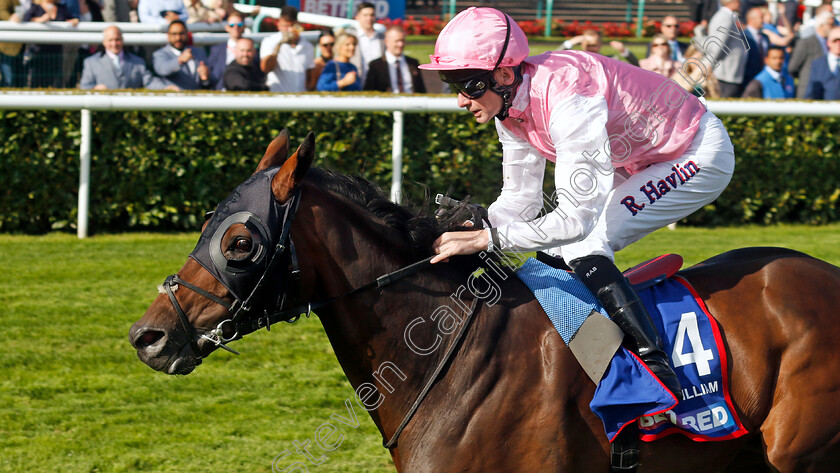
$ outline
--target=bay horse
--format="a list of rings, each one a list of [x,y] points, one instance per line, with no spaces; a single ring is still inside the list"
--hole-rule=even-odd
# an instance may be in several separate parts
[[[289,136],[285,131],[272,141],[251,180],[268,175],[264,191],[278,208],[264,213],[276,228],[261,228],[255,218],[218,215],[208,220],[192,258],[166,282],[145,315],[130,328],[130,340],[140,359],[152,368],[172,374],[187,374],[214,350],[271,321],[250,296],[263,287],[261,309],[299,305],[282,316],[315,308],[341,365],[357,395],[356,402],[366,409],[386,441],[398,472],[606,472],[610,470],[609,447],[602,424],[588,406],[595,389],[529,290],[514,276],[462,290],[465,283],[488,263],[479,256],[453,257],[449,263],[426,264],[406,273],[393,272],[431,255],[431,244],[442,231],[439,223],[392,203],[368,181],[310,167],[316,150],[312,133],[289,158]],[[641,472],[751,471],[810,472],[836,471],[840,462],[840,328],[840,268],[790,249],[746,248],[721,254],[679,273],[693,285],[719,323],[725,342],[733,403],[748,435],[724,442],[694,442],[678,434],[641,445]],[[230,268],[228,276],[211,273],[201,245],[215,252],[216,263]],[[263,275],[249,275],[245,268],[260,263]],[[217,214],[236,203],[231,197],[216,209]],[[230,322],[238,310],[246,314],[238,323]],[[254,206],[267,206],[265,199],[256,199]],[[241,198],[237,205],[252,205]]]

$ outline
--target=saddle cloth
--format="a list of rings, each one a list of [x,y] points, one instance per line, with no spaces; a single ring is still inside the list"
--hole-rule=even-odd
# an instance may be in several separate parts
[[[663,348],[669,356],[682,387],[684,400],[677,405],[674,398],[636,355],[623,347],[617,350],[596,389],[590,408],[603,422],[607,437],[612,441],[626,425],[639,420],[641,440],[650,441],[675,433],[681,433],[697,441],[723,440],[738,437],[746,433],[735,412],[729,399],[725,353],[717,324],[686,281],[677,276],[638,291],[663,339]],[[530,288],[567,346],[576,332],[593,310],[605,317],[606,313],[588,289],[572,273],[556,269],[531,258],[517,270],[517,276]]]

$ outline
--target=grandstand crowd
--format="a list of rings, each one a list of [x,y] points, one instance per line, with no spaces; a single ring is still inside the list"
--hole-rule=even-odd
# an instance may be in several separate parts
[[[104,28],[101,45],[78,45],[0,43],[0,87],[37,87],[96,89],[137,89],[261,91],[283,92],[375,90],[398,93],[423,93],[428,90],[418,69],[419,60],[404,55],[406,32],[396,23],[382,32],[375,29],[375,5],[364,1],[356,5],[357,29],[322,30],[315,45],[303,38],[295,7],[282,7],[276,32],[257,45],[245,36],[248,15],[238,12],[229,0],[0,0],[0,21],[47,23],[66,22],[76,25],[80,22],[137,22],[166,26],[167,44],[159,48],[125,47],[121,29],[113,25]],[[690,92],[710,98],[748,97],[752,98],[840,100],[840,17],[830,2],[804,8],[795,0],[768,2],[757,0],[705,0],[699,4],[693,38],[679,38],[681,19],[671,15],[661,19],[661,31],[650,39],[645,57],[639,59],[620,41],[610,41],[616,58],[674,79]],[[208,48],[191,45],[189,27],[195,23],[223,23],[228,40]],[[602,34],[593,28],[563,42],[556,49],[580,49],[601,54]],[[724,46],[711,55],[705,45],[712,36]],[[742,31],[732,35],[732,15],[738,16]]]

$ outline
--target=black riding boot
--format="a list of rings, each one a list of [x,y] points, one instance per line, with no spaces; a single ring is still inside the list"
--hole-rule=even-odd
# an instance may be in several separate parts
[[[609,258],[597,255],[584,257],[571,261],[569,265],[606,310],[609,316],[626,335],[624,344],[638,355],[667,388],[680,400],[682,399],[680,384],[668,361],[668,357],[661,348],[661,340],[646,309],[629,283]]]

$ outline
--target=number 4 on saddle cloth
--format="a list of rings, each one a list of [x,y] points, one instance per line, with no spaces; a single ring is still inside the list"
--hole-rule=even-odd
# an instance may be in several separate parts
[[[668,355],[682,387],[683,401],[678,403],[637,356],[625,348],[599,340],[605,331],[616,330],[620,342],[621,334],[617,327],[606,319],[606,312],[574,273],[556,269],[531,257],[515,273],[532,291],[566,344],[570,346],[586,371],[598,384],[590,408],[603,421],[608,438],[612,442],[624,427],[638,420],[641,440],[650,441],[675,433],[681,433],[696,441],[715,441],[736,438],[747,433],[733,408],[729,395],[725,350],[717,323],[709,313],[705,305],[687,281],[675,274],[683,262],[679,255],[665,255],[632,268],[625,273],[649,312],[663,340],[663,349]],[[575,344],[580,340],[609,347],[603,362],[595,361]]]

